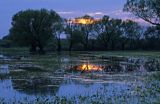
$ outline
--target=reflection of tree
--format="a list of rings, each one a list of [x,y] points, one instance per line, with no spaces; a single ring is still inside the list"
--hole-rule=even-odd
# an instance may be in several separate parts
[[[125,71],[132,72],[130,71],[135,71],[140,68],[138,67],[140,66],[134,65],[129,65],[131,64],[125,66]]]
[[[109,64],[105,66],[105,72],[121,72],[122,71],[122,67],[121,67],[119,62],[115,63],[112,62],[110,63]]]
[[[140,65],[139,65],[135,63],[131,64],[127,62],[128,63],[121,63],[121,61],[115,61],[117,62],[112,61],[111,62],[107,62],[109,63],[105,66],[105,72],[114,72],[112,73],[116,72],[114,73],[119,72],[129,72],[138,71],[140,69]]]
[[[144,66],[147,71],[160,71],[160,61],[159,61],[155,59],[151,59],[147,61]]]
[[[54,78],[56,79],[49,78],[45,77],[47,78],[40,78],[36,77],[38,78],[22,79],[16,79],[12,78],[11,81],[12,79],[12,84],[14,89],[19,91],[22,92],[29,94],[33,94],[38,95],[36,94],[40,95],[38,94],[43,95],[54,94],[56,93],[58,89],[60,84],[61,84],[63,79]]]

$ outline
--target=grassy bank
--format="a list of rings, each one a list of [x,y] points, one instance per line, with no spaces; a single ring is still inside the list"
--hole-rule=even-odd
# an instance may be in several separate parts
[[[28,55],[29,53],[29,49],[27,48],[20,48],[16,47],[14,48],[0,48],[0,54],[7,55]]]
[[[121,56],[147,56],[160,57],[160,51],[139,51],[133,50],[135,51],[86,51],[88,52],[82,51],[83,52],[79,51],[73,51],[70,53],[90,53],[98,55],[106,55]],[[27,48],[19,48],[15,47],[17,48],[0,48],[0,54],[16,55],[29,55],[29,49]],[[66,51],[62,51],[62,53],[68,52]],[[55,53],[54,51],[53,53]]]

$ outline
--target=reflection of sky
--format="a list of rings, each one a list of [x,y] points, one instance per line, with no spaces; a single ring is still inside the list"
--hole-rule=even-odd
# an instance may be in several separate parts
[[[8,31],[11,26],[11,19],[14,14],[21,10],[32,9],[39,9],[41,8],[52,9],[59,13],[62,17],[71,18],[88,14],[95,17],[101,17],[106,14],[112,17],[121,18],[127,18],[131,16],[129,15],[131,14],[122,12],[123,6],[124,5],[126,0],[0,0],[0,14],[1,12],[0,21],[0,38],[3,36],[8,34]]]
[[[4,74],[8,74],[9,73],[8,66],[9,65],[0,65],[0,73]]]
[[[122,92],[126,94],[130,94],[127,91],[128,88],[129,90],[128,85],[120,84],[108,84],[104,85],[100,83],[88,84],[82,84],[70,81],[72,82],[68,83],[62,84],[59,86],[59,90],[56,92],[56,96],[70,98],[76,97],[77,99],[79,96],[83,96],[85,97],[90,96],[97,95],[97,94],[106,98],[108,98],[120,95],[122,94]],[[5,98],[3,99],[7,101],[10,100],[24,100],[24,98],[26,98],[30,101],[31,101],[37,98],[37,97],[41,98],[45,97],[46,98],[53,98],[52,93],[50,96],[49,92],[47,96],[46,96],[34,94],[29,95],[25,93],[19,92],[19,91],[14,89],[11,79],[8,79],[4,80],[0,80],[0,98]],[[21,90],[20,88],[19,90]]]
[[[26,95],[18,92],[19,91],[14,90],[14,88],[13,88],[11,79],[7,79],[5,80],[0,80],[0,98],[5,98],[5,100],[8,100],[14,98],[20,99],[24,97],[26,97]],[[29,97],[28,95],[27,97]]]
[[[37,98],[39,97],[40,98],[45,99],[43,98],[44,96],[40,95],[38,95],[34,94],[36,95],[31,94],[33,95],[28,95],[25,93],[19,92],[18,90],[14,89],[12,82],[12,80],[10,79],[6,79],[4,80],[0,80],[0,98],[4,98],[4,101],[8,101],[6,102],[17,100],[18,101],[19,100],[23,100],[21,101],[25,100],[26,97],[28,100],[29,101],[33,101]],[[50,98],[50,97],[49,93],[48,96],[45,96],[47,98],[47,97]]]
[[[104,96],[107,98],[108,98],[112,97],[116,95],[120,95],[122,91],[123,93],[123,90],[126,94],[125,90],[126,91],[128,87],[127,85],[119,84],[108,84],[104,85],[100,83],[96,83],[88,85],[85,85],[73,83],[69,83],[67,84],[61,85],[57,93],[57,96],[64,96],[68,98],[82,96],[87,96],[85,97],[89,96],[98,95],[96,94]]]

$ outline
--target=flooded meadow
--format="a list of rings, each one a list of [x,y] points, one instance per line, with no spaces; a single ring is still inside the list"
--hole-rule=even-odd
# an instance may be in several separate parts
[[[160,71],[160,57],[147,56],[117,55],[103,54],[91,52],[75,52],[73,53],[64,52],[60,53],[54,53],[40,56],[36,55],[35,56],[29,55],[0,55],[0,103],[25,103],[29,104],[36,103],[44,103],[51,104],[49,103],[60,104],[58,103],[67,104],[87,104],[91,103],[96,104],[105,104],[103,103],[116,104],[120,103],[127,104],[147,104],[156,103],[160,102]]]

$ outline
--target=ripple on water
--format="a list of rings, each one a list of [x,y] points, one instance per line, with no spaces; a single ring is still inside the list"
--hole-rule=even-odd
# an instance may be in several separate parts
[[[9,74],[9,66],[5,64],[3,65],[1,65],[0,68],[0,74]]]

